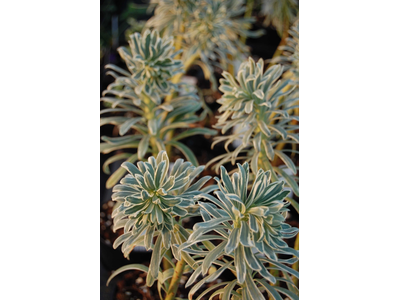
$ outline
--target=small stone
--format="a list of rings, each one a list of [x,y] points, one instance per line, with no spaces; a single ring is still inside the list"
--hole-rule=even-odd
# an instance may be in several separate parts
[[[144,279],[143,281],[143,278],[139,277],[140,278],[137,278],[135,282],[137,283],[135,284],[139,284],[143,283]]]

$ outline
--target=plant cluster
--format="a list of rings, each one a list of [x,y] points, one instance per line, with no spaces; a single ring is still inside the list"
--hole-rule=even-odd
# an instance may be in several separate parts
[[[236,299],[263,299],[262,291],[266,291],[276,299],[281,299],[279,292],[293,299],[298,299],[298,290],[288,273],[298,277],[298,272],[285,265],[296,263],[299,252],[289,247],[283,239],[294,237],[299,230],[284,223],[289,203],[284,201],[289,191],[283,190],[283,182],[271,182],[271,172],[259,170],[248,194],[249,174],[249,164],[238,165],[239,171],[229,177],[224,167],[221,167],[221,179],[215,178],[218,184],[202,188],[211,177],[203,177],[193,184],[193,180],[204,169],[178,159],[174,164],[172,170],[168,172],[169,160],[165,152],[160,152],[156,158],[152,156],[148,158],[148,162],[138,162],[137,167],[129,162],[122,165],[130,172],[114,187],[112,199],[117,202],[113,215],[114,221],[114,229],[124,228],[124,233],[114,243],[115,248],[122,244],[122,252],[127,257],[135,246],[143,246],[154,251],[149,267],[135,264],[125,266],[113,273],[109,280],[124,271],[134,268],[148,273],[146,282],[150,287],[157,279],[160,298],[163,290],[168,297],[175,292],[178,282],[176,271],[183,273],[193,272],[185,286],[191,286],[201,274],[205,277],[192,287],[189,293],[189,300],[204,283],[215,280],[226,270],[232,271],[238,278],[232,281],[220,283],[204,291],[197,299],[219,287],[210,298],[221,294],[225,300],[232,296]],[[188,217],[201,215],[204,222],[196,223],[192,230],[182,227],[182,220]],[[166,258],[172,267],[164,271],[159,268],[162,258]],[[284,274],[283,278],[276,278],[269,271],[278,270]],[[288,282],[288,289],[273,285],[278,281]],[[174,258],[179,262],[176,266],[166,252],[171,248]],[[279,259],[277,254],[287,254],[295,256],[289,259]],[[209,275],[209,269],[213,266],[218,269]],[[212,190],[217,197],[208,195]],[[216,246],[211,240],[220,241]],[[208,234],[211,230],[216,234]],[[168,283],[169,278],[173,279]]]
[[[148,249],[153,249],[153,257],[147,279],[148,284],[152,284],[158,276],[159,265],[167,250],[174,244],[181,244],[180,231],[185,231],[175,219],[191,216],[187,209],[193,207],[195,203],[194,198],[202,194],[200,190],[205,183],[212,177],[208,176],[203,177],[193,184],[194,179],[200,174],[204,167],[195,167],[189,162],[184,162],[183,159],[178,159],[170,170],[168,157],[165,151],[161,151],[155,159],[152,155],[147,162],[138,162],[136,167],[133,163],[125,162],[121,165],[129,172],[113,189],[112,200],[117,203],[113,212],[114,224],[114,230],[124,227],[124,234],[115,240],[114,249],[122,244],[122,251],[126,258],[136,245],[142,244]],[[153,243],[154,237],[156,241]]]
[[[290,113],[298,105],[293,103],[293,97],[286,97],[291,94],[294,88],[288,88],[289,80],[279,81],[282,74],[282,65],[273,65],[264,72],[264,62],[261,58],[256,64],[250,57],[247,62],[242,63],[236,78],[224,70],[223,77],[220,81],[220,90],[223,94],[221,99],[216,101],[222,105],[219,109],[221,114],[215,127],[221,130],[222,135],[232,128],[236,128],[232,133],[226,136],[216,136],[214,143],[225,142],[226,153],[213,159],[210,164],[216,162],[215,169],[229,161],[233,164],[239,159],[238,155],[243,154],[240,158],[250,163],[253,173],[256,174],[259,167],[271,171],[271,176],[275,182],[281,175],[298,196],[298,187],[296,180],[297,167],[285,152],[294,150],[279,150],[278,145],[286,143],[298,143],[299,139],[297,132],[299,126],[290,122],[298,119],[298,117]],[[280,168],[272,166],[271,162],[277,155],[293,174],[289,175]],[[239,139],[241,143],[232,153],[228,149],[228,145]]]
[[[250,31],[251,26],[255,19],[252,17],[242,17],[246,9],[244,0],[191,0],[187,1],[175,0],[153,0],[150,2],[157,5],[155,11],[155,16],[149,20],[147,26],[154,28],[176,38],[178,42],[179,47],[185,49],[182,59],[190,62],[195,61],[203,69],[205,76],[215,84],[215,79],[213,75],[215,65],[224,69],[243,54],[248,55],[248,47],[241,41],[240,37],[257,37],[261,35],[263,31]]]
[[[247,191],[249,182],[249,166],[246,162],[243,166],[238,164],[239,171],[229,177],[224,167],[221,167],[221,181],[217,178],[219,190],[213,193],[218,197],[207,195],[195,196],[210,202],[198,202],[204,222],[195,224],[193,231],[186,242],[180,246],[180,250],[200,256],[199,263],[188,282],[188,285],[201,274],[206,275],[209,268],[213,265],[219,266],[218,272],[228,269],[236,273],[237,279],[231,282],[225,282],[225,287],[215,291],[213,295],[223,294],[227,300],[232,294],[245,299],[263,299],[260,290],[266,289],[270,293],[276,295],[276,287],[272,287],[268,282],[275,284],[277,280],[267,269],[272,268],[277,268],[282,271],[298,276],[297,271],[287,267],[281,262],[294,263],[297,259],[279,260],[277,254],[288,254],[298,256],[298,252],[287,245],[282,239],[294,237],[299,230],[284,223],[286,216],[288,203],[283,201],[289,192],[283,189],[283,182],[277,182],[271,183],[270,178],[271,173],[259,169],[249,194]],[[190,290],[189,297],[194,294],[201,284],[214,277],[215,272],[203,279]],[[211,247],[203,241],[217,240],[222,241],[215,247]],[[290,290],[279,288],[277,290],[287,295],[292,295]],[[262,278],[253,280],[256,274],[260,274]],[[234,294],[233,292],[235,285],[240,287]],[[197,245],[201,250],[199,251],[192,245]],[[211,231],[218,234],[206,234]],[[269,267],[263,264],[270,263]]]
[[[169,146],[175,147],[183,153],[193,164],[198,165],[197,161],[192,151],[179,141],[184,138],[196,134],[216,134],[214,130],[203,128],[192,128],[181,134],[169,135],[175,128],[188,128],[192,124],[202,119],[195,113],[203,106],[196,93],[184,84],[176,84],[171,81],[173,76],[183,72],[181,60],[175,58],[178,52],[174,51],[173,40],[169,38],[161,38],[157,31],[147,30],[142,36],[138,33],[131,35],[129,42],[130,48],[123,47],[119,48],[119,52],[126,64],[129,72],[114,65],[107,65],[108,73],[116,79],[103,93],[102,101],[111,106],[101,111],[101,116],[112,115],[100,118],[100,125],[112,124],[119,127],[119,137],[102,136],[101,152],[105,154],[112,152],[119,152],[110,157],[103,165],[103,169],[108,175],[110,172],[109,165],[114,162],[123,159],[130,163],[144,158],[147,153],[155,154]],[[111,188],[127,172],[121,167],[108,179],[107,188]],[[179,95],[167,102],[164,97],[174,91],[178,91]],[[137,149],[136,153],[119,151],[127,149]]]
[[[220,299],[264,299],[264,292],[271,300],[298,299],[298,250],[287,245],[287,239],[298,237],[298,229],[286,223],[290,204],[298,211],[298,203],[290,196],[292,192],[298,196],[298,167],[292,158],[297,152],[299,139],[298,112],[298,21],[291,29],[286,45],[280,48],[283,52],[271,61],[271,65],[265,66],[263,58],[256,61],[250,57],[243,61],[236,73],[232,67],[233,60],[249,54],[244,42],[247,36],[258,36],[259,32],[250,33],[252,7],[239,0],[219,1],[203,0],[152,0],[156,14],[144,25],[144,32],[129,35],[128,46],[117,49],[126,65],[126,69],[113,65],[106,66],[114,80],[103,93],[101,100],[106,107],[101,112],[101,126],[113,124],[118,131],[113,137],[102,136],[101,150],[103,154],[112,154],[103,165],[103,171],[110,175],[105,187],[112,188],[112,200],[116,203],[112,214],[114,231],[123,228],[124,233],[115,240],[113,247],[120,248],[127,259],[137,245],[152,251],[150,265],[129,264],[113,272],[109,281],[122,272],[130,270],[139,270],[147,273],[146,283],[149,287],[156,283],[160,298],[167,300],[177,299],[176,295],[182,274],[191,274],[185,287],[191,287],[187,299],[192,299],[202,286],[217,279],[226,271],[234,274],[235,280],[216,283],[199,294],[199,300],[211,293],[209,299],[219,295]],[[219,88],[222,94],[217,101],[220,106],[215,130],[195,126],[207,116],[207,108],[195,89],[180,79],[193,64],[200,65],[208,79],[216,84],[213,67],[217,66],[230,70],[222,72]],[[226,152],[208,162],[206,166],[199,166],[196,156],[181,140],[196,135],[216,135],[213,145],[223,142]],[[212,165],[216,175],[214,185],[210,176],[201,176],[203,171]],[[184,221],[195,217],[203,219],[190,228]],[[171,157],[176,150],[184,156],[170,163]],[[117,170],[111,175],[110,164],[122,162]],[[234,166],[230,172],[225,167],[226,163]]]

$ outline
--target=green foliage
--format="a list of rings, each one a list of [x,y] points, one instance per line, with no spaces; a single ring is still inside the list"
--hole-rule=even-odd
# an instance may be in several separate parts
[[[201,61],[199,64],[204,70],[205,74],[213,73],[213,66],[218,66],[222,68],[227,68],[227,62],[230,62],[241,54],[248,54],[248,48],[241,42],[240,37],[258,37],[263,31],[250,32],[251,25],[254,21],[253,17],[246,18],[242,16],[245,11],[244,1],[240,0],[192,0],[188,1],[172,0],[152,0],[152,4],[157,4],[155,11],[155,16],[149,20],[148,25],[162,31],[167,35],[172,35],[182,40],[182,46],[185,50],[184,55],[184,60],[194,55],[200,57]]]
[[[215,130],[204,128],[197,130],[187,130],[181,134],[169,137],[169,132],[178,129],[189,128],[192,124],[201,120],[201,116],[195,115],[202,105],[196,93],[188,86],[181,83],[175,84],[170,81],[171,77],[181,71],[182,64],[180,60],[173,59],[175,54],[171,39],[160,38],[157,32],[146,31],[142,38],[138,32],[131,36],[130,44],[132,53],[125,48],[120,48],[119,52],[127,65],[129,72],[114,65],[108,65],[109,73],[116,79],[103,93],[101,100],[112,107],[101,110],[100,126],[110,124],[118,126],[120,137],[102,137],[101,152],[105,154],[116,152],[103,166],[104,172],[109,173],[108,165],[118,160],[127,158],[132,163],[137,159],[142,160],[149,152],[155,155],[160,151],[165,150],[166,146],[171,145],[183,153],[188,160],[197,165],[197,160],[192,152],[178,140],[197,134],[216,134]],[[122,167],[107,181],[107,188],[111,188],[125,173]],[[163,101],[163,96],[171,94],[175,89],[179,95],[168,102]],[[137,150],[129,156],[118,153],[127,149]]]
[[[144,34],[135,33],[129,36],[129,47],[122,47],[118,50],[129,71],[113,65],[106,66],[115,81],[108,86],[101,99],[107,107],[101,111],[101,125],[111,124],[117,126],[119,137],[102,137],[101,152],[105,154],[114,153],[105,162],[103,170],[110,174],[110,164],[124,160],[120,168],[109,177],[107,188],[113,187],[112,200],[116,202],[113,213],[114,230],[124,228],[124,233],[114,241],[114,249],[120,246],[125,257],[129,257],[134,247],[140,245],[153,251],[149,267],[135,264],[125,266],[114,272],[109,281],[122,272],[129,270],[140,270],[147,273],[146,285],[152,286],[156,280],[161,299],[164,291],[167,300],[175,299],[176,289],[183,273],[192,273],[185,285],[191,288],[187,298],[191,299],[202,286],[219,278],[228,269],[237,279],[218,283],[204,290],[196,299],[201,299],[212,291],[210,298],[219,295],[222,300],[264,299],[263,292],[267,292],[270,299],[298,299],[299,290],[293,280],[299,273],[290,266],[298,262],[298,251],[289,247],[284,239],[296,237],[298,230],[285,223],[290,202],[298,209],[298,203],[289,197],[288,185],[298,196],[297,167],[287,153],[297,153],[282,146],[298,144],[298,116],[294,114],[298,106],[298,22],[291,30],[282,56],[271,61],[274,65],[265,70],[263,58],[256,62],[251,58],[241,64],[236,76],[223,71],[219,89],[223,94],[217,102],[221,105],[216,128],[221,130],[222,136],[215,137],[213,145],[224,141],[226,152],[208,162],[221,174],[216,185],[203,186],[212,178],[207,175],[195,181],[205,167],[198,167],[196,156],[181,140],[198,134],[213,135],[218,131],[194,126],[206,115],[196,115],[202,104],[193,88],[180,82],[181,75],[195,62],[202,67],[207,78],[213,80],[213,66],[224,68],[249,51],[239,37],[258,36],[249,30],[254,19],[242,17],[246,8],[243,0],[188,0],[152,0],[151,5],[156,6],[154,17],[146,23]],[[267,19],[278,29],[288,23],[288,6],[298,2],[292,1],[265,1],[264,12],[268,12]],[[187,161],[179,159],[170,167],[167,151],[171,147],[180,151]],[[194,225],[192,229],[182,227],[182,219],[200,215],[204,221]],[[288,174],[273,161],[278,157],[293,174]],[[237,167],[230,176],[223,165],[229,162]],[[231,152],[228,148],[236,139],[242,143]],[[159,268],[163,258],[172,268]],[[270,13],[270,6],[276,10]]]
[[[273,25],[281,36],[285,30],[288,30],[289,26],[294,22],[298,15],[299,9],[299,5],[298,0],[263,0],[261,10],[261,14],[266,16],[264,23],[267,25]]]
[[[217,197],[209,195],[200,195],[195,197],[204,199],[211,202],[198,202],[204,222],[195,224],[193,230],[187,241],[180,246],[179,250],[197,254],[205,259],[198,260],[203,277],[212,265],[221,266],[219,271],[225,268],[231,268],[236,274],[237,282],[228,284],[223,292],[225,299],[229,299],[232,290],[235,284],[241,286],[240,294],[247,294],[249,299],[263,299],[260,291],[253,279],[253,272],[259,273],[264,279],[262,286],[267,285],[267,289],[273,290],[277,293],[276,289],[267,283],[265,279],[273,284],[279,279],[274,277],[268,270],[272,268],[298,276],[297,272],[283,263],[293,264],[297,259],[282,260],[278,258],[278,254],[286,254],[298,256],[298,252],[287,245],[283,240],[295,236],[299,230],[285,223],[288,203],[283,201],[289,192],[283,189],[283,182],[270,182],[270,172],[260,169],[252,186],[250,193],[247,193],[249,180],[249,167],[246,162],[243,166],[238,164],[239,172],[229,177],[225,169],[221,166],[221,181],[217,178],[219,190],[214,192]],[[205,240],[211,240],[218,239],[223,241],[210,251],[198,251],[193,247]],[[225,256],[233,258],[234,269],[229,262],[223,258]],[[198,287],[196,284],[189,293],[193,295]],[[200,275],[200,270],[196,270],[191,277]],[[219,234],[206,234],[211,231]],[[190,278],[188,285],[194,280]],[[291,294],[287,290],[282,291]]]
[[[224,71],[219,90],[223,92],[222,98],[216,101],[222,105],[218,110],[222,113],[218,118],[218,122],[215,127],[221,129],[222,134],[235,127],[236,131],[226,136],[215,137],[213,145],[224,141],[227,153],[213,159],[208,164],[218,162],[213,166],[217,169],[222,165],[230,161],[233,165],[238,159],[239,154],[243,154],[241,158],[250,163],[253,173],[256,173],[259,167],[269,170],[275,182],[280,174],[297,194],[298,187],[294,179],[279,169],[274,169],[270,163],[276,155],[280,157],[286,166],[295,174],[297,173],[296,167],[290,158],[281,150],[275,149],[279,143],[298,143],[298,136],[295,132],[299,126],[288,123],[293,120],[298,120],[297,116],[290,115],[291,109],[297,106],[292,105],[293,97],[283,97],[292,94],[293,88],[288,89],[289,80],[279,81],[282,71],[282,66],[276,65],[269,68],[264,72],[264,64],[262,58],[256,63],[250,57],[247,62],[242,63],[236,78]],[[228,152],[228,145],[238,139],[242,143],[232,152]]]
[[[123,163],[122,167],[129,172],[113,190],[112,199],[116,204],[112,216],[114,220],[114,231],[120,228],[124,228],[124,233],[114,241],[114,249],[122,244],[122,251],[126,258],[136,245],[143,245],[148,249],[153,249],[153,254],[150,266],[150,273],[154,278],[158,278],[158,270],[161,259],[165,253],[171,246],[171,242],[180,244],[182,239],[179,222],[175,221],[175,217],[181,218],[190,215],[187,208],[192,208],[195,204],[194,198],[203,194],[200,190],[211,177],[209,176],[203,177],[193,184],[194,179],[203,171],[204,167],[195,167],[189,162],[185,162],[179,158],[174,164],[171,170],[168,157],[165,151],[161,151],[156,158],[152,156],[148,158],[148,162],[138,162],[136,166],[128,162]],[[153,245],[153,237],[156,237],[156,241]]]
[[[130,81],[135,87],[134,91],[136,95],[140,95],[142,91],[153,100],[156,104],[160,104],[161,97],[169,94],[171,90],[177,87],[169,81],[174,75],[183,72],[182,67],[182,61],[174,59],[178,52],[174,52],[173,39],[160,38],[157,31],[146,30],[142,37],[139,32],[131,35],[129,41],[130,49],[121,46],[118,50],[121,57],[125,62],[131,74]]]

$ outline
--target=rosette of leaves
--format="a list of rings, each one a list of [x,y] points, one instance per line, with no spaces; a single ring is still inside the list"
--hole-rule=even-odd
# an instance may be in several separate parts
[[[144,94],[157,104],[160,104],[161,98],[169,94],[172,89],[176,89],[176,85],[169,80],[175,75],[183,72],[183,65],[181,61],[173,58],[180,52],[174,50],[173,41],[173,37],[165,38],[160,38],[159,34],[157,30],[152,31],[146,30],[143,36],[137,32],[131,35],[129,41],[129,47],[122,47],[118,48],[118,52],[126,64],[129,73],[113,65],[108,65],[105,67],[113,70],[108,73],[113,74],[116,79],[120,77],[118,74],[114,74],[115,71],[125,76],[118,81],[124,80],[129,85],[133,85],[132,97],[137,98],[134,96]]]
[[[184,23],[186,23],[198,2],[200,2],[196,0],[151,0],[150,3],[151,7],[155,7],[154,12],[154,16],[148,20],[146,26],[157,29],[158,31],[163,33],[167,35],[175,36],[180,35],[180,30]]]
[[[228,60],[227,54],[231,54],[234,58],[243,53],[248,53],[248,49],[240,40],[240,36],[251,37],[258,36],[260,32],[255,33],[248,30],[251,26],[251,23],[254,22],[254,18],[245,18],[241,17],[245,11],[244,1],[238,0],[222,1],[208,0],[202,0],[193,12],[193,20],[188,21],[185,27],[184,39],[189,45],[193,45],[193,52],[198,52],[202,61],[206,63],[210,59],[215,65],[218,59],[224,61]]]
[[[231,134],[214,138],[213,146],[220,142],[225,142],[226,153],[211,160],[208,165],[217,162],[214,167],[217,171],[220,166],[230,161],[232,165],[238,160],[243,160],[250,163],[253,173],[256,173],[259,167],[271,171],[272,180],[277,181],[279,176],[283,177],[289,186],[293,189],[294,193],[298,196],[297,171],[297,167],[286,153],[295,150],[278,150],[277,146],[282,143],[298,143],[298,125],[289,123],[293,120],[298,120],[298,116],[289,114],[299,105],[292,104],[293,99],[287,96],[293,92],[294,87],[289,87],[289,80],[279,81],[282,74],[282,65],[276,65],[269,67],[264,73],[264,63],[261,58],[256,64],[250,56],[247,62],[243,62],[235,79],[229,72],[223,72],[219,88],[223,95],[217,102],[221,104],[219,111],[221,115],[217,116],[218,122],[214,127],[221,130],[222,135],[234,128]],[[280,168],[270,165],[277,155],[294,175],[289,175]],[[241,144],[234,151],[230,152],[228,147],[234,140],[240,140]]]
[[[142,159],[149,153],[155,155],[160,151],[165,150],[166,146],[174,147],[183,153],[187,159],[195,165],[198,165],[197,159],[191,150],[179,140],[198,134],[216,134],[215,130],[204,128],[189,128],[195,123],[201,120],[205,115],[197,115],[196,112],[203,106],[196,93],[183,83],[171,84],[169,75],[165,77],[167,73],[162,67],[155,67],[153,71],[161,73],[158,75],[151,72],[155,88],[148,84],[143,88],[136,89],[144,84],[144,79],[134,79],[138,76],[147,76],[146,73],[135,73],[136,68],[128,66],[136,66],[136,59],[142,60],[136,56],[121,55],[127,63],[130,73],[116,66],[108,66],[113,70],[108,73],[114,77],[115,81],[106,88],[101,99],[108,108],[101,110],[100,126],[110,124],[118,127],[119,137],[102,137],[103,142],[100,147],[101,153],[105,154],[114,153],[104,163],[103,170],[106,174],[110,174],[110,164],[121,160],[125,160],[131,163]],[[137,49],[146,49],[151,53],[155,54],[152,49],[161,45],[166,49],[171,48],[171,43],[159,38],[157,34],[145,34],[143,39],[139,39],[138,35],[134,35],[131,41]],[[106,184],[106,188],[110,188],[127,172],[121,167],[111,175]],[[180,93],[169,102],[162,101],[159,85],[166,88],[165,94],[170,94],[174,88]],[[170,49],[168,53],[177,54]],[[153,61],[157,61],[158,57],[154,56]],[[183,132],[174,131],[177,129],[184,130]],[[161,78],[165,81],[157,83]],[[146,91],[146,87],[150,88],[150,92]],[[168,135],[172,131],[174,135]]]
[[[266,16],[264,23],[266,25],[271,25],[275,27],[278,33],[282,36],[286,30],[288,30],[290,25],[295,21],[298,15],[299,9],[299,5],[298,0],[263,0],[261,10],[261,14]]]
[[[112,199],[116,204],[112,214],[114,225],[114,231],[120,228],[124,228],[124,233],[115,240],[113,247],[116,248],[121,245],[124,256],[128,257],[135,246],[140,245],[153,250],[147,278],[147,283],[150,287],[159,275],[159,265],[167,250],[171,248],[172,244],[182,244],[188,234],[180,224],[180,220],[193,214],[193,210],[195,203],[194,197],[202,195],[201,187],[212,177],[208,176],[200,178],[196,183],[192,182],[203,170],[204,166],[196,167],[180,158],[175,162],[171,170],[168,157],[165,151],[161,151],[156,157],[150,156],[147,162],[138,162],[136,166],[128,162],[123,163],[122,167],[129,172],[113,190]],[[176,248],[172,247],[172,253],[176,256]],[[202,190],[208,192],[210,187]]]
[[[210,201],[206,202],[199,201],[200,211],[204,222],[195,224],[193,232],[185,243],[180,246],[179,251],[198,255],[204,258],[196,261],[199,265],[187,282],[187,286],[191,285],[200,274],[206,275],[209,268],[214,265],[220,268],[214,273],[205,277],[192,288],[189,294],[189,300],[203,283],[216,279],[225,269],[229,269],[236,275],[237,280],[219,284],[219,286],[226,285],[212,295],[222,294],[224,299],[230,299],[230,295],[241,295],[241,299],[264,299],[260,291],[264,289],[276,299],[281,299],[278,293],[283,293],[291,299],[298,299],[296,288],[287,273],[298,277],[298,272],[287,266],[297,262],[298,252],[288,246],[284,239],[293,238],[299,230],[285,223],[289,203],[284,201],[289,192],[283,188],[284,182],[271,182],[271,172],[259,170],[248,194],[249,174],[249,165],[246,163],[242,165],[238,164],[238,170],[230,178],[224,167],[221,167],[221,180],[217,179],[219,190],[214,192],[216,197],[209,195],[200,195],[195,197]],[[217,246],[208,244],[204,251],[199,251],[191,246],[210,240],[221,240]],[[287,282],[288,289],[270,285],[278,281]],[[282,272],[283,278],[273,276],[269,270],[278,270]],[[294,255],[294,258],[286,259],[279,259],[278,254]],[[263,279],[252,279],[256,273],[260,274]],[[240,285],[239,292],[232,292],[236,285]],[[218,286],[215,286],[205,291],[203,295]],[[208,234],[211,230],[215,233]]]
[[[199,0],[195,1],[164,0],[160,1],[151,1],[158,4],[155,12],[155,16],[148,21],[148,26],[163,30],[167,33],[178,37],[181,41],[184,50],[183,61],[191,61],[200,57],[201,61],[196,61],[203,70],[206,77],[214,81],[213,68],[215,66],[226,68],[226,64],[231,62],[241,54],[248,54],[248,48],[240,39],[241,36],[248,37],[257,37],[261,35],[262,31],[250,32],[251,25],[255,19],[251,17],[242,17],[246,9],[243,0]]]

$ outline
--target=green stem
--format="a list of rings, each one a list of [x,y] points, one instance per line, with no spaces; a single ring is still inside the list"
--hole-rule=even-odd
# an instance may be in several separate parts
[[[179,28],[180,28],[180,29],[176,38],[175,47],[175,51],[179,51],[182,47],[183,35],[182,35],[184,31],[184,26],[182,23]],[[180,55],[182,55],[181,53]]]
[[[184,260],[185,259],[181,259],[177,264],[175,269],[174,272],[165,300],[174,300],[179,285],[186,263]]]
[[[299,250],[299,233],[298,233],[296,238],[294,248],[295,250]],[[292,277],[293,281],[296,286],[299,287],[299,281],[297,277],[293,276]],[[298,261],[292,266],[294,270],[299,271],[299,261]]]
[[[197,52],[195,54],[189,57],[184,63],[184,72],[176,75],[171,79],[172,84],[173,83],[177,83],[180,81],[182,77],[193,64],[200,56]],[[166,137],[166,141],[170,141],[172,138],[175,130],[171,130],[167,133]],[[175,91],[168,95],[165,99],[165,103],[169,103],[172,99],[175,93]],[[169,157],[170,157],[171,153],[171,145],[166,145],[166,151]],[[171,123],[175,120],[173,119],[172,118]]]
[[[143,93],[142,92],[144,103],[146,104],[144,108],[144,112],[145,112],[144,116],[147,120],[147,122],[156,118],[155,113],[155,104],[148,96]],[[157,156],[158,152],[158,150],[156,142],[156,138],[153,136],[151,136],[150,139],[150,145],[152,150],[152,154],[153,156]]]
[[[163,270],[166,270],[171,268],[172,267],[170,263],[167,259],[163,258],[162,265],[163,263]],[[172,258],[172,254],[171,249],[168,249],[166,253],[164,254],[170,258]]]
[[[227,55],[228,61],[228,73],[229,73],[233,76],[235,76],[234,67],[234,65],[233,56],[230,54]]]
[[[253,9],[254,4],[254,0],[249,0],[247,1],[246,10],[244,16],[244,18],[247,18],[251,17]],[[241,41],[244,45],[246,42],[246,36],[242,36],[241,39]]]

